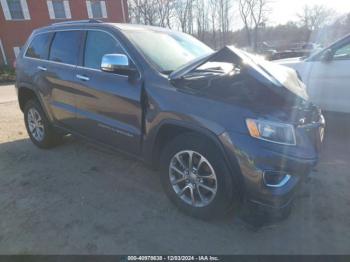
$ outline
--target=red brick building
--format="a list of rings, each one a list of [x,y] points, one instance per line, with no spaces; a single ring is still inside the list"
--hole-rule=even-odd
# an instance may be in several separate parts
[[[21,47],[34,29],[43,26],[62,21],[90,19],[99,19],[111,22],[126,22],[128,17],[127,0],[0,0],[0,64],[12,64]]]

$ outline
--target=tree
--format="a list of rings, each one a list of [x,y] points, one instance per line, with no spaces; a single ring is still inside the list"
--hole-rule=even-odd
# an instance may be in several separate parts
[[[265,24],[267,20],[267,16],[269,12],[268,6],[270,1],[266,0],[239,0],[239,9],[241,18],[245,26],[247,37],[248,43],[253,47],[255,52],[257,50],[258,42],[259,31]]]
[[[140,24],[152,25],[156,25],[164,27],[171,27],[171,20],[173,16],[173,7],[175,0],[129,0],[128,2],[129,6],[129,10],[131,21],[132,22]]]
[[[301,26],[305,27],[311,31],[314,31],[319,29],[330,22],[331,19],[334,14],[334,12],[332,9],[328,9],[325,7],[321,5],[316,5],[312,6],[306,5],[303,8],[302,12],[298,14],[297,15],[300,21],[299,22]]]
[[[228,44],[227,43],[227,35],[229,31],[230,22],[229,20],[229,16],[231,8],[231,0],[218,0],[218,12],[219,22],[221,34],[222,45]]]
[[[208,30],[209,29],[208,12],[208,5],[206,1],[200,0],[196,0],[195,5],[195,11],[197,26],[197,35],[199,39],[203,41],[205,36],[205,34]]]

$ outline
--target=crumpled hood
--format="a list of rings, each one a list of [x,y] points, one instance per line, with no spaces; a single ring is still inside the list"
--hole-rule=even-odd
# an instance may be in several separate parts
[[[225,47],[213,53],[190,62],[182,67],[175,71],[169,76],[170,80],[178,80],[207,62],[215,61],[215,59],[220,59],[221,62],[224,58],[224,62],[240,63],[244,67],[249,69],[250,74],[264,85],[276,90],[277,91],[287,90],[290,92],[287,92],[304,100],[308,101],[308,96],[304,85],[299,78],[295,70],[284,66],[261,59],[260,58],[245,52],[232,46],[225,46]],[[286,92],[279,92],[285,94]]]

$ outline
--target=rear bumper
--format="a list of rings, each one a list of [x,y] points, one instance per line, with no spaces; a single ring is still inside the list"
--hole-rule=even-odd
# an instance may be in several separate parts
[[[285,151],[275,151],[270,147],[268,148],[261,145],[261,142],[246,135],[238,134],[229,134],[225,133],[221,138],[228,156],[231,163],[236,162],[241,170],[245,202],[250,206],[272,213],[285,213],[294,199],[295,193],[300,183],[311,171],[318,161],[318,157],[317,153],[311,154],[307,157],[298,157],[292,156]],[[285,183],[281,183],[281,186],[275,187],[267,184],[263,174],[267,171],[278,172],[291,176]],[[236,143],[233,145],[232,141]],[[301,153],[300,155],[306,156]]]

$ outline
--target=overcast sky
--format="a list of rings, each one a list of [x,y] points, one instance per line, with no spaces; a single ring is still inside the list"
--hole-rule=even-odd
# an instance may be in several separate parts
[[[297,19],[296,14],[300,12],[305,4],[310,5],[316,5],[314,4],[322,5],[334,9],[337,13],[342,14],[350,12],[350,0],[272,0],[271,6],[272,12],[270,17],[269,22],[273,24],[285,23],[288,21]]]

